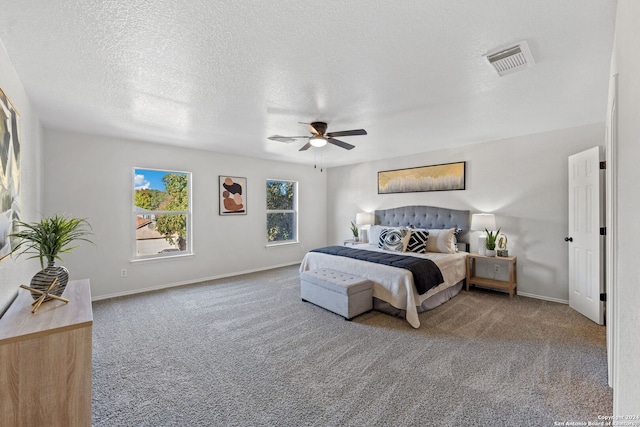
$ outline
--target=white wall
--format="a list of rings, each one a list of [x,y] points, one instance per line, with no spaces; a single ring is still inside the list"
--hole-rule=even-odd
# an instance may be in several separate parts
[[[96,248],[85,243],[73,253],[63,257],[65,266],[70,270],[71,279],[90,277],[93,298],[97,298],[172,285],[192,282],[299,262],[307,249],[326,244],[326,174],[308,166],[254,159],[127,140],[51,130],[45,130],[44,205],[48,214],[63,212],[88,219],[94,228]],[[134,167],[192,172],[193,204],[193,257],[130,263],[133,232],[132,205],[132,171]],[[267,179],[285,179],[299,181],[299,232],[301,244],[265,248],[266,201],[265,190]],[[247,216],[218,216],[218,175],[247,177]],[[124,268],[128,270],[128,276],[122,279],[119,272]]]
[[[616,23],[615,49],[615,62],[611,68],[618,71],[618,138],[615,168],[614,172],[617,176],[617,203],[613,207],[617,222],[617,228],[612,231],[615,235],[617,259],[614,263],[616,281],[612,284],[614,288],[614,322],[615,326],[614,357],[614,415],[640,415],[640,364],[638,360],[640,353],[640,263],[638,259],[638,241],[640,237],[640,194],[637,176],[640,157],[640,57],[637,50],[640,45],[640,33],[637,29],[637,25],[640,20],[640,3],[635,0],[619,0]]]
[[[561,302],[568,301],[568,255],[565,241],[568,225],[568,202],[567,159],[570,155],[598,145],[604,145],[604,123],[424,153],[423,154],[330,169],[328,185],[328,238],[330,243],[338,243],[349,236],[349,221],[354,220],[356,212],[410,205],[426,205],[495,213],[497,224],[508,237],[509,254],[517,256],[518,293]],[[399,194],[377,194],[377,173],[381,171],[454,162],[466,161],[466,190]],[[477,233],[470,233],[471,251],[477,252]]]
[[[0,86],[20,114],[21,158],[20,164],[21,172],[21,220],[29,222],[38,220],[41,209],[41,184],[42,180],[41,167],[42,143],[42,130],[39,120],[21,83],[12,65],[4,46],[0,40]],[[39,263],[34,260],[27,260],[26,257],[14,258],[9,257],[0,262],[0,315],[4,312],[17,293],[19,284],[29,284],[32,276],[40,270]]]

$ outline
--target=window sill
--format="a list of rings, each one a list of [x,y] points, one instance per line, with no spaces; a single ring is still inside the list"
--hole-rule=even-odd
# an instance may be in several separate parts
[[[286,242],[270,243],[265,245],[266,248],[280,247],[285,246],[298,245],[301,243],[298,241],[288,241]]]
[[[129,260],[130,263],[139,263],[154,262],[158,262],[170,260],[175,260],[183,258],[193,257],[195,253],[191,252],[192,253],[173,255],[169,255],[153,257],[145,258],[137,258]]]

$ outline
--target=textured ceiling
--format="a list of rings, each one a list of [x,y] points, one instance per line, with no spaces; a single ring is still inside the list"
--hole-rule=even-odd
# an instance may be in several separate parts
[[[609,67],[613,41],[616,2],[609,0],[485,0],[481,1],[419,0],[388,2],[328,0],[320,1],[155,0],[79,0],[75,1],[23,0],[3,3],[0,15],[0,38],[45,127],[123,137],[247,156],[312,164],[320,151],[325,166],[336,166],[600,122],[605,120]],[[271,135],[306,135],[307,127],[297,122],[328,121],[330,132],[364,127],[370,135],[340,138],[357,146],[350,152],[334,146],[298,152],[305,140],[287,144],[266,139]],[[500,78],[482,55],[521,40],[527,40],[537,65]]]

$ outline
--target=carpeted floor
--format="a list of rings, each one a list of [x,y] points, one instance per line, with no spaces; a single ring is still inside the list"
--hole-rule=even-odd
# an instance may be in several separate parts
[[[554,426],[554,422],[591,421],[612,413],[612,390],[607,386],[605,330],[564,305],[519,296],[510,301],[506,294],[476,289],[461,293],[446,304],[420,316],[421,329],[413,329],[405,320],[372,311],[349,322],[316,306],[301,302],[297,266],[242,276],[94,303],[93,426],[518,426]]]

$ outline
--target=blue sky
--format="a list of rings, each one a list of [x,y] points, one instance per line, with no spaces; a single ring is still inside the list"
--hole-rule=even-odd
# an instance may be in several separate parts
[[[166,174],[171,173],[175,173],[179,174],[181,173],[157,170],[141,169],[134,169],[134,189],[152,189],[156,190],[165,191],[165,187],[162,179]]]

